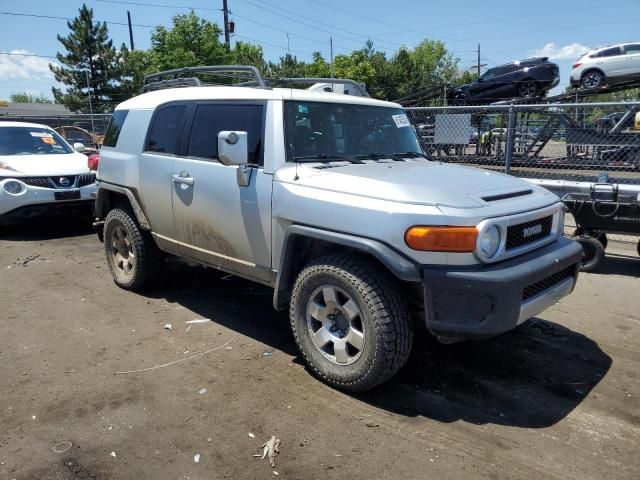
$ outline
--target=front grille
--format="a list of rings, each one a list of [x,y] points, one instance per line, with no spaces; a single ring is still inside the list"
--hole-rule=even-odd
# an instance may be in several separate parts
[[[71,188],[75,186],[76,176],[52,176],[54,177],[49,177],[55,186],[55,188]]]
[[[21,177],[20,180],[24,183],[28,185],[37,187],[46,188],[53,188],[49,181],[48,177]]]
[[[95,173],[90,173],[88,174],[83,174],[78,176],[76,186],[79,187],[83,187],[91,184],[95,182],[96,178],[96,177]]]
[[[525,301],[534,297],[558,284],[569,277],[573,277],[576,269],[575,265],[572,265],[540,281],[530,285],[524,288],[522,296],[522,300]]]
[[[547,237],[551,232],[553,220],[553,216],[550,216],[516,225],[508,226],[507,231],[506,250],[517,248]]]

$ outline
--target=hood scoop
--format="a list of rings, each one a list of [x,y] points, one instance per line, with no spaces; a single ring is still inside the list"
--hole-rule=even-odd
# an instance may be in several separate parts
[[[504,193],[483,196],[479,197],[484,201],[489,203],[492,202],[514,198],[529,195],[533,193],[533,189],[525,189],[527,190],[522,190]]]

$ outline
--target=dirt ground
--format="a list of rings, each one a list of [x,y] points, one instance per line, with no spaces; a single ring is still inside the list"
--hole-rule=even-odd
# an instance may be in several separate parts
[[[270,290],[215,272],[170,261],[159,286],[143,295],[122,291],[113,284],[103,257],[102,246],[88,229],[59,222],[51,227],[33,224],[0,232],[0,479],[157,479],[276,478],[289,479],[372,479],[474,478],[640,479],[640,262],[632,246],[611,245],[613,252],[598,274],[582,274],[574,294],[513,332],[494,339],[443,346],[425,338],[418,340],[408,365],[392,381],[367,394],[349,395],[332,390],[313,378],[300,363],[285,315],[272,311]],[[272,434],[282,440],[275,468],[256,456]]]

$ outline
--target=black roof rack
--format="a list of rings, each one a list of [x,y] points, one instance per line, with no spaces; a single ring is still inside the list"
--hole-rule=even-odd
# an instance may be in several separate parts
[[[218,65],[212,66],[187,67],[155,73],[144,77],[142,91],[147,92],[160,89],[180,87],[188,87],[208,85],[195,75],[200,74],[209,74],[224,77],[241,78],[246,75],[250,79],[233,85],[236,86],[268,88],[272,84],[324,83],[350,85],[357,89],[364,96],[369,97],[365,84],[349,79],[325,78],[286,78],[264,79],[256,67],[248,65]]]
[[[155,73],[144,77],[142,91],[146,92],[159,89],[192,86],[200,86],[205,84],[200,79],[194,76],[196,74],[211,74],[225,76],[219,74],[248,74],[254,79],[240,84],[246,86],[256,86],[264,88],[268,86],[259,71],[256,67],[247,65],[217,65],[214,66],[187,67]]]

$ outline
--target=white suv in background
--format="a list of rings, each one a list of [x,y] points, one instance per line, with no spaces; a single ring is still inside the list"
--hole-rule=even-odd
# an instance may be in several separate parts
[[[84,151],[84,145],[78,142],[72,147],[56,132],[47,126],[29,123],[0,121],[0,225],[12,223],[19,220],[46,214],[59,212],[66,213],[79,212],[88,216],[92,214],[96,189],[95,180],[95,173],[90,170],[87,157],[79,152]]]
[[[636,78],[640,80],[640,42],[635,43],[627,43],[604,47],[592,50],[581,57],[573,66],[571,81],[571,86],[589,89],[600,87],[606,84],[618,83]]]

